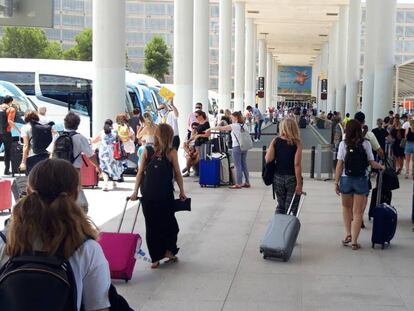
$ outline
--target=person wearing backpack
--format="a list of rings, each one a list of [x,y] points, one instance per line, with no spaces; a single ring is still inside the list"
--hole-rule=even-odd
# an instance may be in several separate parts
[[[17,311],[30,310],[86,310],[109,310],[110,306],[109,292],[111,285],[109,266],[100,246],[97,242],[98,230],[76,202],[79,186],[78,172],[69,162],[57,159],[48,159],[37,164],[28,176],[28,195],[20,200],[13,209],[11,219],[4,234],[0,240],[0,274],[0,310],[13,310]]]
[[[222,131],[231,132],[232,142],[232,154],[236,170],[236,183],[228,188],[233,189],[250,188],[249,171],[247,165],[247,156],[248,150],[252,149],[252,142],[249,131],[245,123],[241,111],[231,113],[231,123],[228,125],[217,127],[211,128],[207,130],[207,134],[211,134],[211,131]],[[242,182],[243,174],[245,178],[245,183]]]
[[[82,165],[82,154],[86,155],[91,161],[98,171],[100,171],[99,165],[95,153],[91,147],[88,139],[81,134],[77,132],[80,122],[80,116],[73,112],[69,112],[64,119],[64,123],[65,131],[59,135],[54,144],[53,155],[54,158],[63,159],[69,161],[79,172]]]
[[[31,169],[39,162],[48,158],[49,158],[49,153],[47,150],[48,146],[52,143],[53,139],[52,132],[52,124],[40,124],[38,115],[35,111],[27,110],[24,116],[24,121],[25,123],[20,130],[20,136],[23,142],[23,151],[22,160],[19,169],[26,172],[26,174],[30,173]]]
[[[4,175],[11,175],[10,169],[11,157],[11,153],[12,141],[13,141],[11,133],[12,128],[16,128],[14,121],[16,114],[16,110],[13,106],[13,98],[7,94],[3,99],[3,104],[0,105],[0,145],[3,144],[4,146],[4,160],[5,166]]]
[[[156,129],[155,136],[154,148],[148,147],[144,150],[138,173],[136,179],[134,190],[131,196],[131,200],[138,200],[138,190],[141,190],[142,197],[141,201],[146,225],[146,240],[148,248],[152,261],[152,269],[158,268],[162,259],[168,258],[171,263],[177,260],[176,254],[180,251],[177,247],[177,237],[179,230],[173,207],[174,202],[173,181],[173,175],[180,189],[179,197],[182,201],[186,199],[182,177],[178,161],[177,151],[172,146],[174,130],[167,124],[159,124]]]
[[[363,138],[362,124],[358,121],[352,118],[347,124],[345,132],[345,140],[340,142],[338,151],[335,181],[335,192],[342,197],[343,219],[345,230],[345,237],[342,243],[345,247],[351,243],[353,251],[361,248],[358,239],[363,219],[364,212],[366,205],[366,198],[369,193],[368,167],[369,165],[374,169],[384,169],[384,167],[375,161],[374,158],[371,145],[368,140]]]

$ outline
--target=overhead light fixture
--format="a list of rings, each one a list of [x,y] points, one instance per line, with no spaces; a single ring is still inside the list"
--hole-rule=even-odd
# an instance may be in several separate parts
[[[316,51],[320,51],[322,49],[316,48],[312,50]]]
[[[268,50],[275,50],[275,48],[273,47],[269,47]]]
[[[326,34],[319,34],[319,37],[328,37],[328,35]]]
[[[265,32],[261,32],[258,34],[263,35],[268,35],[270,33]]]
[[[338,16],[338,13],[335,13],[329,12],[325,14],[328,16]]]
[[[261,12],[257,10],[248,10],[247,13],[252,14],[258,14]]]

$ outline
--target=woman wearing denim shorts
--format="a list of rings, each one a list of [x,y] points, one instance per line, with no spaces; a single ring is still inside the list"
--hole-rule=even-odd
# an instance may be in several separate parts
[[[407,128],[405,134],[406,141],[405,148],[406,167],[406,173],[405,177],[408,179],[409,178],[410,168],[410,162],[412,159],[412,166],[413,178],[414,176],[414,120],[410,120],[409,123],[410,127]]]
[[[338,151],[335,182],[335,190],[338,195],[341,195],[343,211],[343,219],[345,230],[345,239],[341,241],[344,246],[351,244],[354,251],[361,247],[358,240],[364,213],[366,197],[369,193],[369,187],[368,170],[361,176],[350,176],[346,175],[345,159],[347,152],[347,146],[356,146],[362,143],[364,149],[367,157],[365,160],[361,158],[361,162],[367,160],[370,166],[375,169],[383,169],[383,166],[375,161],[369,141],[363,140],[361,124],[355,120],[350,120],[347,124],[345,135],[345,140],[340,143]]]

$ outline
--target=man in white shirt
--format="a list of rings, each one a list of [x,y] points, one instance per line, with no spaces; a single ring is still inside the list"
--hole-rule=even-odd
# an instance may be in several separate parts
[[[47,108],[43,106],[41,107],[39,107],[38,110],[39,123],[45,125],[49,123],[50,121],[46,116]]]
[[[164,104],[160,105],[160,107],[162,118],[162,123],[165,123],[171,126],[173,130],[174,134],[173,143],[173,148],[177,150],[178,151],[180,145],[180,141],[178,124],[178,120],[179,114],[178,110],[174,104],[172,99],[168,102]]]
[[[381,159],[384,159],[384,152],[381,147],[376,137],[372,132],[368,130],[364,138],[366,138],[370,143],[373,151],[374,151],[378,154]],[[365,123],[365,114],[362,112],[360,111],[355,114],[354,119],[360,122],[364,127]]]
[[[402,128],[405,130],[409,128],[410,126],[410,120],[412,119],[411,115],[405,114],[403,114],[401,118],[403,121]]]

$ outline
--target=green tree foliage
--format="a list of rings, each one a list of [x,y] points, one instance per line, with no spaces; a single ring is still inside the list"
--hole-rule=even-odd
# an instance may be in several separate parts
[[[73,60],[90,61],[92,60],[92,30],[90,29],[85,29],[84,31],[80,33],[75,37],[76,45],[73,47],[67,50],[63,53],[65,59]]]
[[[62,59],[63,55],[63,50],[59,42],[48,42],[48,44],[44,50],[43,55],[42,53],[42,58],[49,59]]]
[[[1,43],[2,48],[1,51],[1,57],[24,58],[44,58],[45,55],[56,54],[56,46],[49,48],[49,43],[43,30],[35,28],[9,27],[5,27]],[[52,49],[55,53],[50,53]]]
[[[146,73],[152,75],[161,82],[164,82],[164,75],[169,73],[169,66],[172,59],[171,53],[169,52],[168,47],[163,38],[156,35],[145,47],[145,60],[144,65]]]

